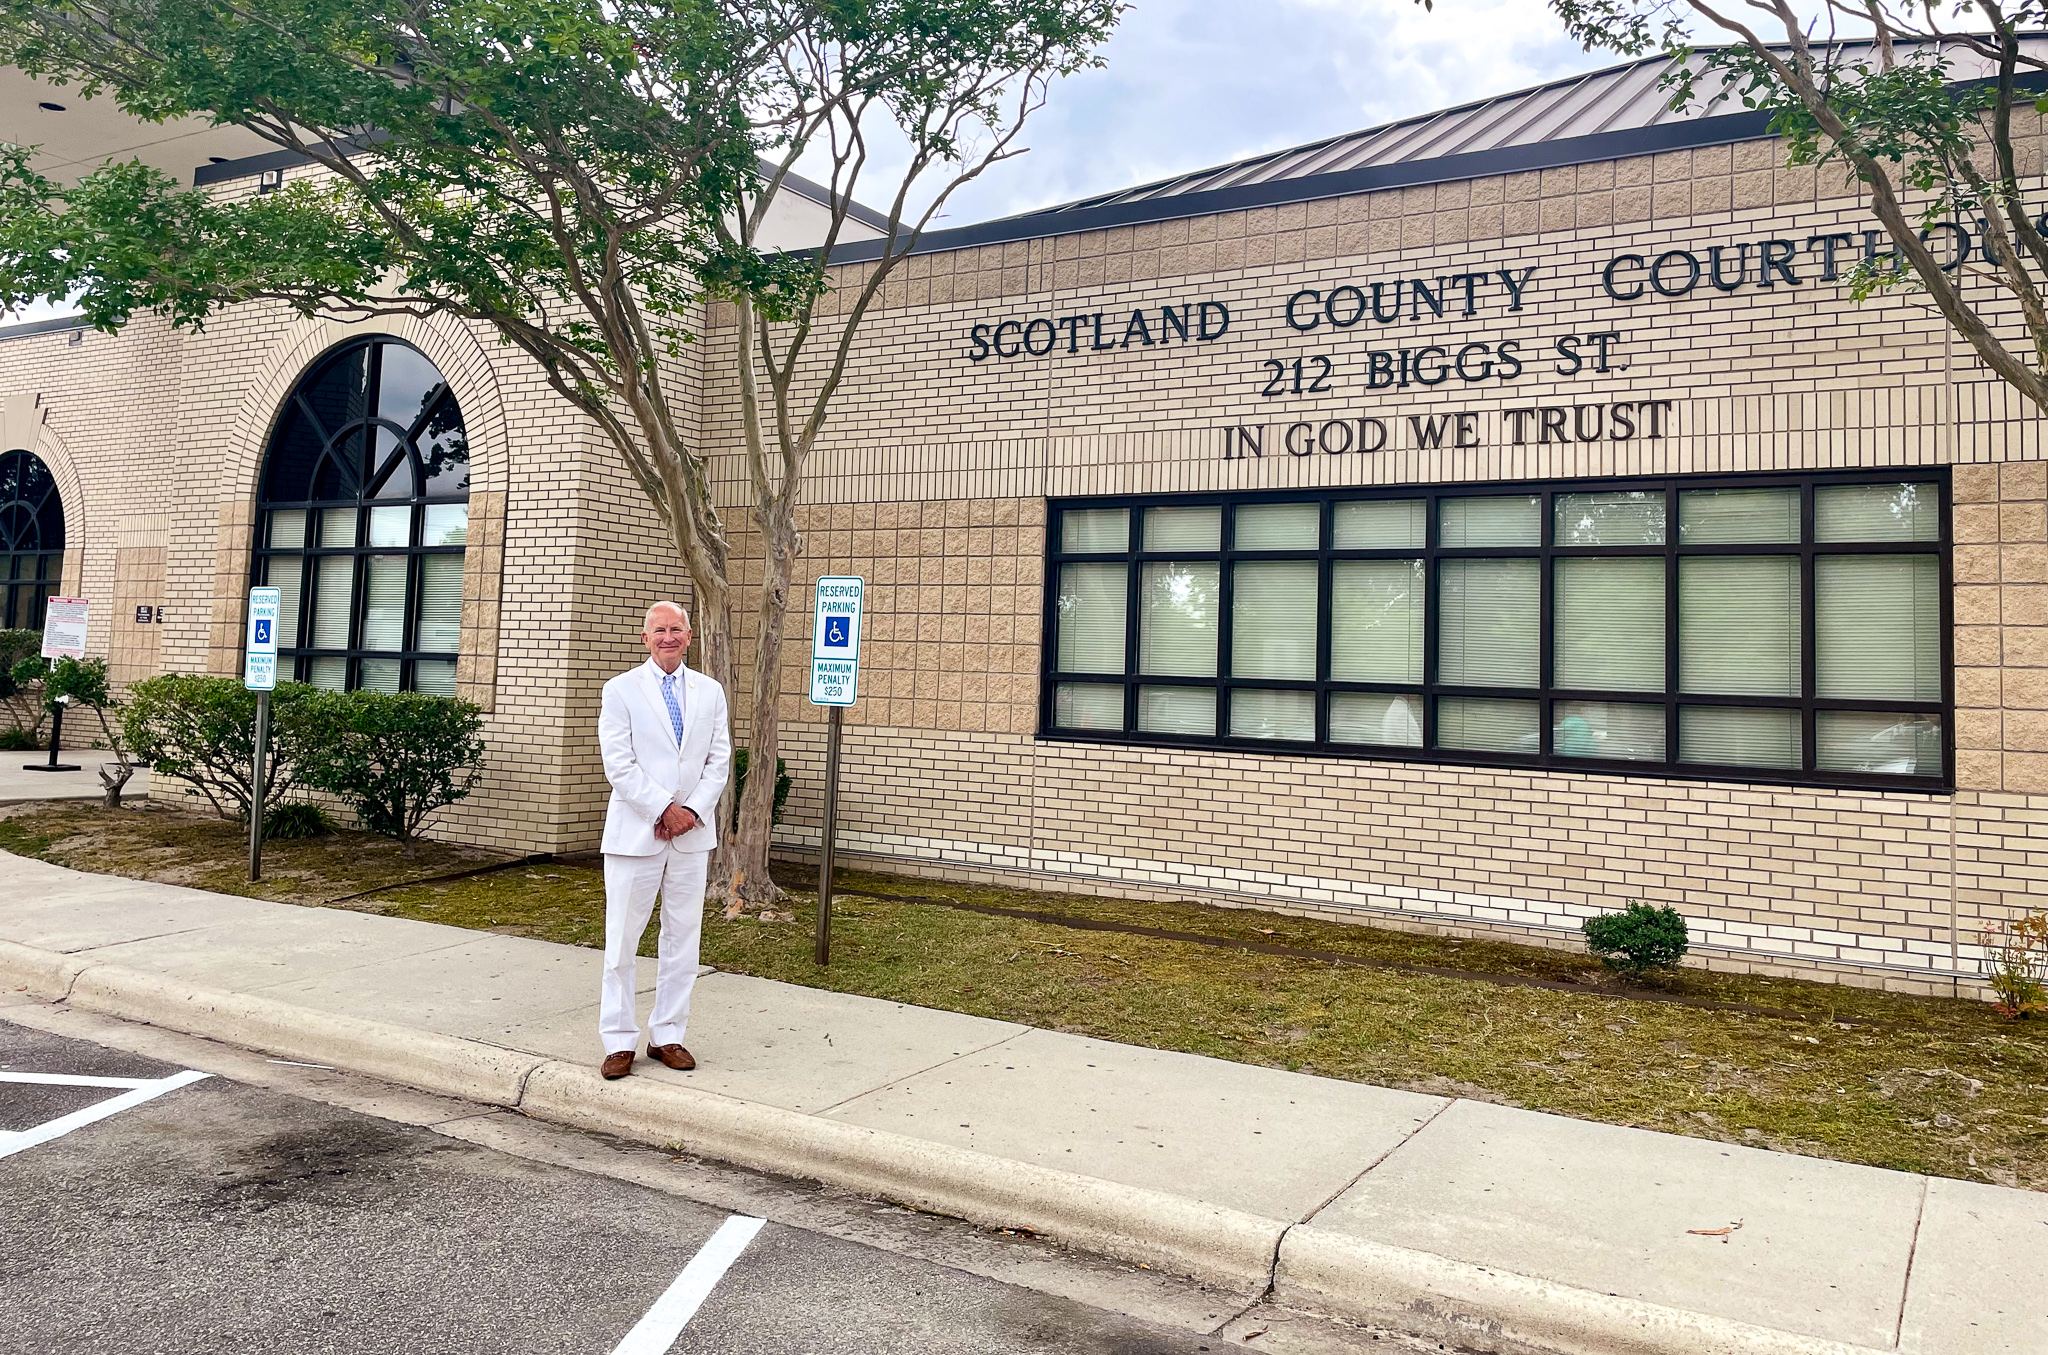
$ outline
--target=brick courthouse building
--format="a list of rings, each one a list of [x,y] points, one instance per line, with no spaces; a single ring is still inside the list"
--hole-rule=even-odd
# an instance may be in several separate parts
[[[1679,906],[1704,961],[1943,992],[1979,973],[1978,930],[2034,895],[2048,819],[2048,462],[2040,422],[1908,293],[1855,302],[1846,277],[1882,240],[1836,172],[1791,168],[1756,114],[1683,117],[1664,109],[1654,60],[1077,204],[939,234],[902,267],[870,322],[809,487],[803,577],[854,572],[870,581],[861,696],[848,727],[843,848],[887,868],[1155,897],[1193,897],[1573,944],[1579,919],[1635,896]],[[112,339],[59,321],[0,332],[0,491],[13,492],[11,625],[57,589],[92,599],[92,644],[126,681],[160,671],[235,672],[245,588],[266,579],[287,589],[289,662],[308,681],[460,693],[490,712],[487,784],[438,825],[443,836],[522,852],[592,848],[605,802],[593,731],[601,680],[634,661],[640,607],[685,587],[650,512],[609,451],[511,350],[453,323],[342,327],[252,306],[187,335],[146,319]],[[688,379],[731,523],[744,519],[730,319],[712,307]],[[823,724],[803,699],[795,644],[784,719],[795,792],[780,835],[793,854],[816,846]],[[230,158],[199,177],[247,193],[274,161]],[[1929,232],[1964,265],[1983,246],[1966,220]],[[2022,148],[2036,174],[2042,139],[2030,110]]]

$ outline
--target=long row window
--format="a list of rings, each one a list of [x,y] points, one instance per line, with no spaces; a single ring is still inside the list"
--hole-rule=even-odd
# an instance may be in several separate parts
[[[1743,779],[1935,787],[1950,782],[1947,482],[1942,471],[1872,477],[1821,476],[1502,486],[1056,503],[1051,517],[1042,728],[1049,735],[1154,744],[1201,743],[1335,754]]]

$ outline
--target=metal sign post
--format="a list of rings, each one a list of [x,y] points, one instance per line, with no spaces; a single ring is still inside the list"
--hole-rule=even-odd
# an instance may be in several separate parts
[[[244,688],[257,693],[253,743],[252,774],[250,801],[249,881],[259,881],[261,872],[262,816],[266,786],[267,743],[269,735],[271,691],[275,688],[278,644],[277,626],[281,609],[281,591],[273,587],[257,587],[250,589],[248,634],[245,646]]]
[[[811,703],[828,707],[828,736],[814,960],[818,965],[829,965],[832,880],[836,842],[837,796],[844,709],[856,700],[864,579],[850,576],[828,576],[817,580],[810,696]]]

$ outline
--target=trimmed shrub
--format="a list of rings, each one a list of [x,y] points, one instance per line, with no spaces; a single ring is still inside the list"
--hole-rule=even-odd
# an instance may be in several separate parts
[[[42,747],[42,741],[29,731],[16,727],[0,728],[0,752],[17,752],[40,751]]]
[[[748,748],[738,748],[732,754],[733,799],[732,831],[737,832],[740,801],[744,793],[750,757]],[[794,781],[787,771],[786,760],[777,757],[777,774],[772,811],[771,823],[778,823]]]
[[[4,711],[11,729],[27,736],[30,748],[38,747],[47,709],[42,699],[41,684],[47,672],[47,663],[40,657],[41,633],[24,629],[0,629],[0,711]],[[32,661],[33,667],[23,668]]]
[[[1610,968],[1638,978],[1649,971],[1675,965],[1690,949],[1684,918],[1672,907],[1654,907],[1637,900],[1628,900],[1624,911],[1587,918],[1582,924],[1588,950]]]
[[[150,766],[155,776],[185,783],[187,793],[204,797],[220,817],[247,821],[250,807],[256,694],[245,689],[238,677],[165,674],[132,685],[121,720],[128,747]],[[282,803],[299,780],[306,749],[307,722],[300,712],[315,690],[304,684],[282,682],[273,693],[271,735],[265,786],[260,797],[266,815]]]
[[[2008,1019],[2017,1020],[2048,1012],[2048,912],[2029,910],[2018,917],[2002,921],[1981,935],[1980,940],[1986,951],[1995,1010]]]
[[[438,809],[466,797],[482,779],[481,710],[471,703],[414,692],[322,692],[303,700],[295,716],[302,738],[302,783],[340,799],[369,831],[411,843],[424,820]]]
[[[317,805],[306,802],[293,802],[278,806],[265,815],[263,831],[265,838],[283,840],[306,839],[324,835],[332,830],[332,825],[324,811]]]

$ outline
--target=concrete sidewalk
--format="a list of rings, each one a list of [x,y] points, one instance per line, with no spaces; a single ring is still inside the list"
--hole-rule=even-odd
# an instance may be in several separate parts
[[[111,759],[106,749],[65,747],[59,751],[60,766],[75,766],[80,770],[51,772],[29,768],[47,765],[48,752],[0,753],[0,805],[46,800],[101,799],[105,791],[98,776],[100,766]],[[124,799],[137,800],[148,797],[150,773],[147,767],[135,767],[124,789]]]
[[[0,997],[33,995],[520,1109],[536,1116],[827,1182],[1165,1267],[1285,1304],[1409,1328],[1479,1350],[1619,1352],[1925,1352],[1930,1355],[2048,1351],[2048,1194],[1934,1179],[1157,1051],[713,971],[701,979],[688,1041],[703,1067],[678,1075],[641,1059],[633,1077],[609,1085],[595,1077],[598,952],[366,914],[276,904],[82,873],[6,856],[7,901],[0,904]]]

